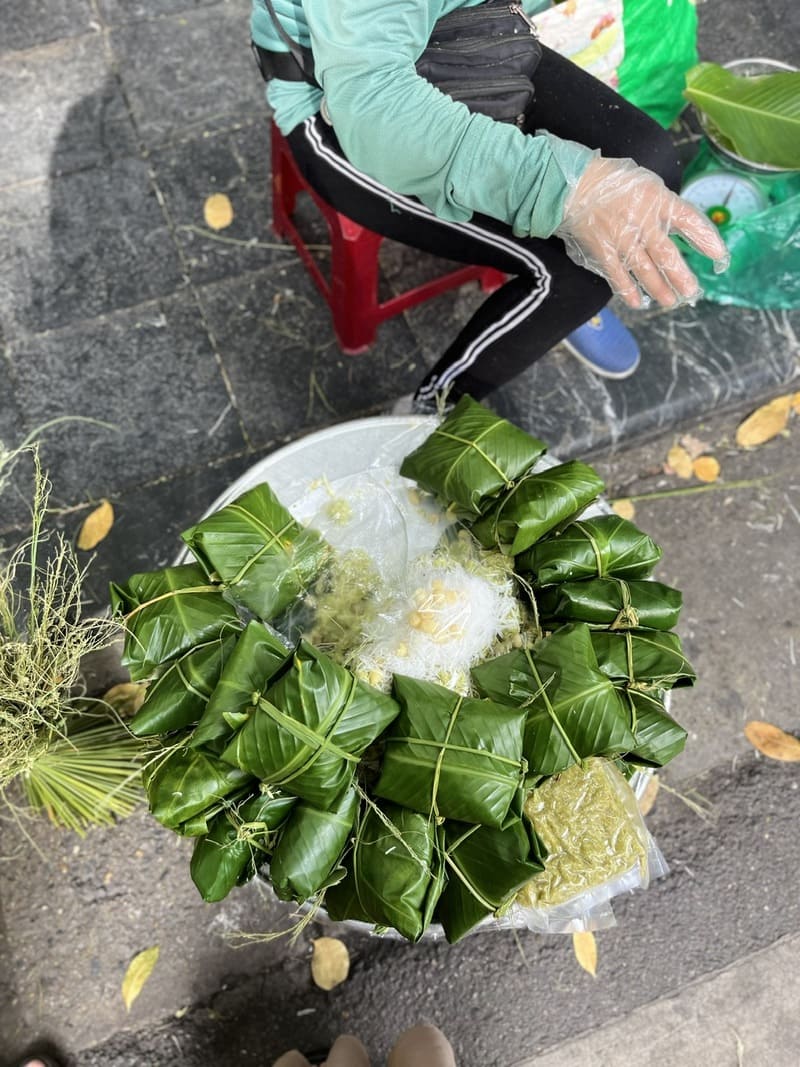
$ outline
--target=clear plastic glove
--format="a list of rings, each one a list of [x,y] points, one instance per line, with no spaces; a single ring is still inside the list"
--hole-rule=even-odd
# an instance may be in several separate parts
[[[716,272],[724,271],[729,261],[729,254],[715,226],[694,207],[669,190],[659,176],[627,159],[609,159],[597,156],[590,163],[567,198],[563,220],[554,233],[564,240],[568,255],[578,264],[604,277],[611,287],[630,307],[639,308],[648,303],[644,293],[666,308],[692,302],[702,295],[697,280],[668,235],[677,233],[699,252],[713,260]]]

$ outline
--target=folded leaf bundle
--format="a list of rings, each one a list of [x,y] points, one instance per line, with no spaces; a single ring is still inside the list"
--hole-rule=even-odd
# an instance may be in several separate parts
[[[352,919],[371,922],[380,927],[393,928],[412,942],[417,941],[429,926],[446,878],[442,859],[443,829],[426,816],[392,804],[386,804],[379,808],[371,804],[361,819],[347,864],[347,877],[325,893],[325,907],[333,921]]]
[[[182,538],[207,572],[226,586],[231,597],[265,621],[275,618],[311,585],[328,555],[329,549],[316,531],[303,528],[280,502],[267,484],[263,483],[248,491],[229,504],[184,532]]]
[[[635,629],[616,633],[600,630],[592,630],[591,639],[600,670],[614,681],[623,681],[637,690],[655,689],[660,690],[693,685],[696,680],[696,673],[683,654],[680,638],[675,633]]]
[[[213,821],[208,834],[197,839],[190,864],[190,874],[203,900],[210,902],[222,900],[236,886],[244,883],[254,876],[259,866],[268,859],[276,831],[285,821],[297,799],[279,794],[260,793],[247,799],[237,807],[221,812]]]
[[[572,522],[556,533],[538,542],[516,559],[515,568],[520,574],[531,574],[534,586],[543,586],[582,578],[611,576],[628,579],[648,578],[663,553],[652,539],[627,520],[615,515],[605,515]]]
[[[122,665],[127,667],[133,680],[138,681],[152,677],[159,666],[201,644],[230,631],[238,631],[241,625],[235,608],[224,599],[221,587],[210,582],[202,568],[195,563],[155,571],[135,574],[123,585],[110,583],[111,611],[121,616],[126,629]]]
[[[334,806],[351,783],[360,756],[397,715],[400,708],[393,699],[354,677],[351,673],[305,642],[301,642],[288,665],[263,697],[253,694],[256,701],[250,716],[223,752],[223,759],[242,768],[262,780],[300,797],[316,807],[328,810]]]
[[[504,829],[455,823],[445,824],[445,847],[444,856],[447,881],[438,903],[434,917],[443,927],[448,941],[453,944],[488,915],[496,913],[509,903],[519,889],[544,868],[545,849],[528,820],[515,819]]]
[[[534,648],[515,651],[473,668],[472,677],[479,691],[494,701],[519,704],[527,713],[524,742],[524,755],[528,763],[529,776],[552,775],[592,755],[616,756],[629,751],[635,743],[625,704],[610,679],[598,669],[588,627],[581,624],[563,627],[538,643]]]
[[[144,784],[152,815],[167,828],[176,829],[252,781],[252,775],[213,756],[185,747],[176,749],[144,772]],[[202,823],[196,832],[205,832]]]
[[[522,753],[526,714],[524,709],[500,705],[488,700],[469,699],[439,685],[395,674],[394,693],[400,703],[401,711],[386,739],[380,777],[373,788],[376,795],[426,815],[498,827],[503,824],[523,782],[525,770]]]
[[[359,798],[355,789],[349,789],[333,809],[324,811],[303,802],[298,803],[288,820],[273,853],[270,865],[270,879],[277,896],[284,900],[307,901],[328,884],[354,829],[359,805]],[[344,870],[340,868],[339,875],[344,876]]]
[[[630,581],[614,578],[600,578],[559,584],[547,588],[536,594],[541,619],[578,620],[615,630],[646,628],[658,630],[670,630],[677,624],[682,604],[682,595],[680,590],[652,580]]]
[[[687,731],[676,722],[667,712],[663,701],[658,694],[629,690],[624,693],[630,712],[631,728],[634,734],[635,744],[624,758],[628,761],[657,767],[663,766],[675,757],[683,750],[687,737]]]
[[[471,526],[472,533],[483,546],[488,548],[497,547],[506,554],[517,556],[529,549],[535,542],[583,510],[604,489],[604,484],[593,469],[578,461],[571,461],[523,478],[505,494]]]
[[[193,747],[206,747],[213,751],[220,751],[238,728],[246,721],[252,711],[254,694],[264,692],[273,678],[290,657],[290,651],[279,637],[258,620],[251,620],[239,637],[226,662],[190,742]]]
[[[195,647],[173,662],[157,680],[149,685],[144,702],[130,723],[131,732],[139,737],[170,733],[197,723],[202,717],[209,699],[219,679],[225,661],[237,639],[232,632]]]
[[[400,469],[400,475],[414,480],[423,488],[434,494],[446,506],[453,506],[463,516],[479,516],[487,503],[523,475],[546,450],[546,445],[495,414],[468,396],[464,396],[436,430],[415,450],[403,459]]]

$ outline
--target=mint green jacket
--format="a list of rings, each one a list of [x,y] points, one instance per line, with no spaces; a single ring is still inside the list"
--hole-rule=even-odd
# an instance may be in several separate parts
[[[465,222],[477,211],[510,224],[515,235],[549,237],[562,219],[564,200],[594,154],[590,149],[544,132],[528,136],[515,127],[469,111],[416,74],[414,63],[425,48],[436,19],[459,7],[473,6],[476,0],[273,0],[273,6],[290,37],[313,49],[316,75],[324,93],[305,83],[273,80],[266,93],[279,127],[285,134],[320,109],[323,93],[326,110],[347,159],[360,170],[396,192],[415,196],[444,220]],[[286,51],[262,0],[253,0],[251,27],[253,41],[265,49]]]

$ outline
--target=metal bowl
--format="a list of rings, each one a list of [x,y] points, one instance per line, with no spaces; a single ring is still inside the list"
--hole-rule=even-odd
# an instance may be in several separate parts
[[[755,162],[738,155],[708,117],[699,109],[695,108],[700,125],[715,150],[719,155],[745,169],[763,175],[773,175],[783,173],[792,173],[794,169],[767,165]],[[782,62],[765,58],[758,57],[738,59],[723,64],[724,68],[739,76],[754,77],[781,72],[796,72],[797,68]]]

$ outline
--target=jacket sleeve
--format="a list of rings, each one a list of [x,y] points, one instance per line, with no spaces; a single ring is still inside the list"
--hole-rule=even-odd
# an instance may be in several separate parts
[[[476,211],[509,223],[516,235],[548,237],[562,220],[564,199],[594,154],[590,149],[542,132],[534,136],[470,111],[415,74],[415,61],[424,49],[444,4],[439,0],[303,0],[315,58],[315,73],[323,88],[327,111],[346,157],[354,166],[397,192],[416,196],[441,218],[466,222]]]

